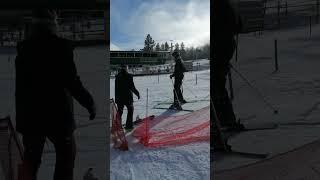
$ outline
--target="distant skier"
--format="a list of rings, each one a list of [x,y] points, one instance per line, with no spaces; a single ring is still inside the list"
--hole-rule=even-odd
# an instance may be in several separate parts
[[[125,65],[121,65],[119,72],[116,76],[115,81],[115,101],[117,105],[118,109],[118,112],[121,118],[123,111],[124,106],[126,106],[128,111],[127,116],[127,118],[125,128],[128,132],[129,131],[133,129],[133,113],[134,109],[133,102],[133,92],[140,100],[140,95],[138,90],[136,88],[133,81],[133,76],[127,72]]]
[[[173,74],[169,75],[171,80],[173,76],[175,78],[174,83],[174,88],[173,92],[174,96],[174,100],[173,107],[180,110],[182,109],[181,104],[183,104],[187,102],[183,97],[182,90],[181,92],[181,87],[184,76],[184,72],[186,72],[187,71],[179,52],[178,51],[174,51],[172,54],[172,57],[173,55],[175,61],[175,65]]]
[[[83,85],[77,73],[77,70],[73,58],[73,52],[74,48],[71,41],[58,37],[57,32],[57,16],[55,11],[45,9],[33,10],[32,17],[32,28],[26,39],[18,43],[17,48],[17,56],[15,60],[16,71],[16,90],[15,94],[16,98],[16,130],[21,133],[23,138],[24,154],[22,165],[19,168],[19,178],[26,180],[30,179],[37,180],[37,173],[41,163],[42,155],[46,139],[49,139],[54,145],[55,149],[56,161],[54,175],[54,180],[73,180],[73,175],[74,163],[76,155],[76,147],[74,133],[76,126],[73,110],[73,98],[75,98],[81,105],[87,109],[90,115],[90,120],[94,120],[96,113],[95,106],[93,98]]]
[[[213,93],[211,93],[213,97],[212,99],[216,110],[217,116],[220,121],[222,126],[225,126],[233,128],[242,128],[243,126],[237,123],[236,119],[230,99],[226,87],[226,79],[230,69],[229,64],[233,56],[236,46],[236,44],[234,36],[241,31],[241,22],[237,17],[234,10],[230,4],[229,0],[215,0],[213,6],[213,59],[213,83],[212,87]],[[216,140],[215,143],[219,143]]]

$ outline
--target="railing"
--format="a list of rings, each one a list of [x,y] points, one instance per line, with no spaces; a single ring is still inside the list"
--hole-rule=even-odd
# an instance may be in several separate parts
[[[274,1],[270,1],[250,3],[245,2],[238,5],[239,13],[242,18],[244,26],[244,33],[255,32],[259,31],[280,29],[293,27],[306,26],[311,25],[309,24],[319,23],[320,19],[320,0],[295,0],[281,1],[276,0]]]

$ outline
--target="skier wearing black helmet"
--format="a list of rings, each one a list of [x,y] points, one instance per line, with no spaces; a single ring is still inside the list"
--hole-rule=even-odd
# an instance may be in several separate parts
[[[175,65],[173,74],[169,75],[171,80],[173,76],[175,78],[174,83],[174,91],[173,89],[174,97],[174,102],[173,107],[180,110],[182,109],[181,104],[183,104],[187,102],[183,97],[183,95],[181,89],[182,81],[184,77],[184,72],[186,72],[187,71],[178,51],[174,51],[172,54],[172,57],[173,55],[175,61]]]

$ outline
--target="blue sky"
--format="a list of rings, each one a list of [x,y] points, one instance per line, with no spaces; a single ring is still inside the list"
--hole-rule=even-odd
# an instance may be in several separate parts
[[[186,46],[199,46],[209,42],[210,40],[210,0],[110,0],[110,24],[111,50],[129,50],[133,49],[138,50],[143,48],[144,39],[149,32],[156,42],[162,43],[166,41],[173,40],[179,43],[184,42]]]

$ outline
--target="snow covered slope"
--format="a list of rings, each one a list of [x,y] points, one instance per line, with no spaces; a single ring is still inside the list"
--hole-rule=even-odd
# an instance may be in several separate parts
[[[274,32],[264,32],[262,37],[258,37],[251,34],[240,36],[239,49],[239,58],[238,62],[232,62],[235,68],[239,71],[254,84],[274,107],[279,110],[279,114],[273,114],[273,110],[264,104],[255,91],[251,88],[237,75],[233,72],[233,79],[235,96],[234,103],[234,108],[238,117],[245,117],[254,116],[255,118],[248,120],[242,122],[246,124],[268,122],[281,124],[276,130],[270,130],[242,133],[231,139],[229,143],[237,150],[249,152],[269,153],[273,156],[293,149],[320,138],[319,128],[320,122],[320,103],[319,99],[320,91],[320,75],[319,71],[320,63],[319,59],[320,55],[319,47],[320,41],[320,26],[313,26],[311,39],[309,36],[309,28],[298,28]],[[250,164],[258,160],[232,156],[234,157],[226,157],[222,160],[217,157],[214,166],[215,171],[224,170]],[[278,39],[278,50],[279,72],[274,72],[274,39]]]
[[[110,146],[111,150],[111,180],[129,180],[134,179],[158,180],[193,179],[208,180],[210,177],[209,142],[195,143],[179,146],[172,146],[164,148],[148,148],[138,143],[136,139],[129,134],[127,137],[129,142],[129,151],[124,152],[115,149]],[[146,109],[148,109],[148,115],[172,114],[173,115],[184,114],[188,112],[177,112],[160,109],[154,109],[153,106],[169,107],[173,100],[172,83],[168,75],[160,75],[158,84],[158,77],[154,76],[134,77],[136,88],[140,91],[141,99],[134,102],[135,109],[134,116],[145,117],[146,113]],[[186,100],[192,102],[183,105],[183,108],[197,110],[209,105],[210,71],[205,69],[205,71],[191,72],[185,74],[183,93]],[[114,98],[114,79],[111,79],[110,86],[110,98]],[[146,92],[148,88],[149,102],[146,108]],[[125,124],[126,114],[121,118]],[[197,85],[195,77],[196,73],[198,78]],[[193,102],[195,100],[198,102]]]

